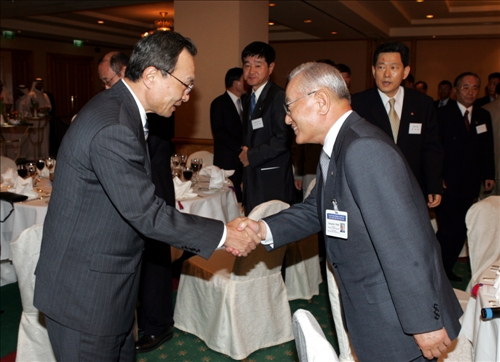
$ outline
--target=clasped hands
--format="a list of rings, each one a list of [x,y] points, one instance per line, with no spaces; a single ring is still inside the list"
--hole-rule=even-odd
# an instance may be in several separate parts
[[[257,222],[245,217],[241,217],[233,220],[226,225],[227,231],[226,239],[224,244],[226,251],[231,253],[235,256],[247,256],[251,251],[255,249],[260,242],[265,239],[267,229],[266,228],[263,222]]]

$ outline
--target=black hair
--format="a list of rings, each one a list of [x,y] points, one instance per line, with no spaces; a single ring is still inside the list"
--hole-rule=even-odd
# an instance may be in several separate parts
[[[446,80],[442,80],[438,85],[438,87],[439,87],[443,85],[448,85],[451,89],[452,87],[452,83],[450,81]]]
[[[380,53],[399,53],[401,57],[401,60],[405,68],[409,65],[410,51],[408,47],[404,44],[400,42],[386,42],[379,45],[376,49],[373,58],[373,66],[376,66]]]
[[[239,81],[243,73],[243,69],[238,67],[236,67],[228,70],[225,76],[225,84],[226,88],[229,88],[233,86],[234,81]]]
[[[272,46],[266,43],[258,41],[255,41],[246,46],[242,52],[241,60],[244,63],[247,57],[257,56],[259,58],[264,58],[268,66],[275,61],[275,51]]]
[[[465,72],[463,73],[462,73],[456,77],[454,83],[454,87],[457,88],[461,80],[466,76],[473,76],[477,78],[480,85],[480,80],[479,76],[475,73],[471,72]]]
[[[428,86],[426,82],[424,81],[419,81],[415,83],[414,86],[415,90],[417,87],[417,85],[422,84],[423,84],[424,90],[427,90],[428,88]]]
[[[335,66],[339,72],[344,73],[349,73],[347,74],[351,75],[351,71],[349,67],[347,65],[340,63],[338,64],[335,65]]]

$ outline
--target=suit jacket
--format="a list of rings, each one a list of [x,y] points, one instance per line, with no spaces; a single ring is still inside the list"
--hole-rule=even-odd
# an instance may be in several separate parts
[[[492,123],[489,112],[479,107],[473,106],[470,131],[467,131],[463,117],[457,103],[452,106],[438,109],[439,129],[440,138],[444,148],[444,155],[443,178],[447,186],[445,193],[457,197],[473,199],[479,195],[481,181],[495,178]]]
[[[491,117],[492,122],[494,150],[495,170],[495,179],[500,181],[500,97],[482,107],[489,112]],[[496,185],[496,189],[500,190],[500,185]]]
[[[474,103],[474,107],[481,107],[491,102],[489,95],[486,95],[486,96],[476,99],[476,101]]]
[[[439,329],[445,326],[451,340],[456,337],[460,329],[459,319],[462,311],[444,271],[442,265],[439,245],[429,221],[428,211],[417,182],[401,152],[384,132],[370,124],[354,112],[347,119],[341,128],[335,143],[325,186],[319,166],[317,173],[317,183],[311,194],[305,201],[266,219],[273,235],[274,247],[279,247],[323,229],[327,255],[338,281],[345,320],[355,352],[361,361],[410,361],[422,355],[412,335]],[[332,200],[336,200],[339,210],[348,213],[348,240],[327,236],[325,232],[325,209],[332,209]]]
[[[435,108],[431,98],[413,89],[404,88],[404,98],[397,143],[418,181],[424,194],[442,194],[442,180],[443,150],[438,138],[438,128]],[[392,131],[387,112],[376,88],[372,88],[352,96],[352,108],[361,116],[384,131],[393,139]],[[421,134],[409,134],[410,124],[421,124]]]
[[[456,103],[456,101],[450,98],[449,97],[448,101],[445,106],[448,106],[452,104]],[[436,108],[439,108],[440,101],[439,99],[434,101],[434,104]]]
[[[285,113],[284,109],[285,91],[269,80],[261,93],[251,116],[249,115],[250,97],[246,97],[243,110],[244,133],[243,138],[244,145],[249,148],[248,153],[249,166],[244,168],[244,199],[245,211],[247,215],[254,207],[263,202],[275,199],[289,203],[293,202],[294,192],[291,156],[291,146],[293,138],[292,130],[285,122]],[[262,118],[263,127],[253,129],[251,120]]]
[[[146,236],[201,255],[207,259],[219,243],[223,233],[224,223],[180,213],[155,196],[155,188],[151,180],[151,168],[138,107],[129,91],[122,81],[98,95],[81,110],[66,134],[59,150],[52,195],[45,222],[39,262],[37,266],[34,305],[45,314],[59,323],[70,328],[94,335],[118,335],[129,331],[133,322],[144,242],[141,236]]]

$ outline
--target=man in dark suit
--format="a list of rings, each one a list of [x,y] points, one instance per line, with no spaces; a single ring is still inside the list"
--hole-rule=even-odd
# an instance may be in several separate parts
[[[500,72],[496,72],[492,73],[488,76],[487,95],[483,97],[479,98],[474,102],[474,106],[477,107],[482,107],[482,106],[491,102],[495,100],[496,98],[495,88],[498,83],[500,83]]]
[[[274,84],[270,78],[274,68],[275,52],[271,46],[262,42],[253,42],[243,49],[242,58],[245,82],[252,87],[252,92],[245,100],[243,110],[243,147],[239,157],[244,167],[243,200],[246,216],[256,206],[263,202],[275,199],[290,203],[294,201],[294,190],[291,157],[291,147],[293,136],[284,121],[285,113],[283,108],[285,93],[283,89]]]
[[[388,42],[380,45],[374,53],[372,71],[377,86],[352,96],[352,108],[361,116],[387,133],[400,148],[416,178],[428,202],[428,207],[436,207],[440,203],[442,191],[442,180],[441,176],[442,168],[443,151],[438,139],[438,128],[435,110],[432,98],[413,89],[399,86],[410,72],[409,61],[410,52],[407,46],[398,42]]]
[[[434,102],[435,107],[438,108],[451,104],[455,103],[455,100],[451,99],[450,97],[452,89],[452,85],[450,81],[446,80],[442,80],[438,85],[438,91],[439,99],[435,101]]]
[[[438,115],[440,131],[440,138],[444,148],[443,182],[444,186],[443,200],[436,213],[438,226],[437,237],[441,245],[444,268],[451,280],[460,281],[459,277],[452,273],[452,269],[463,247],[467,233],[465,219],[467,211],[479,194],[482,181],[484,184],[484,190],[489,191],[493,190],[495,177],[492,123],[489,112],[473,104],[480,90],[480,79],[475,73],[467,72],[459,75],[454,82],[454,90],[458,103],[445,107],[438,108]]]
[[[241,97],[245,94],[245,86],[242,68],[232,68],[227,71],[225,79],[226,92],[213,100],[210,107],[210,115],[211,127],[214,140],[214,165],[227,170],[235,170],[235,172],[230,178],[233,183],[238,202],[242,202],[242,193],[241,186],[243,175],[243,166],[239,159],[242,143],[242,112],[243,110]]]
[[[386,134],[360,117],[349,105],[349,92],[337,70],[325,64],[307,62],[291,72],[286,91],[287,112],[286,122],[293,128],[298,143],[319,143],[323,145],[315,188],[306,200],[260,222],[246,220],[239,227],[249,226],[259,233],[269,251],[323,230],[328,258],[337,279],[346,324],[355,353],[360,361],[422,361],[440,356],[457,336],[460,329],[459,319],[462,311],[441,264],[439,246],[428,218],[428,212],[418,184],[400,150]]]
[[[124,78],[110,89],[97,95],[80,111],[65,136],[59,152],[51,199],[44,225],[44,230],[39,261],[37,266],[34,304],[46,317],[47,328],[56,359],[65,361],[136,361],[132,328],[138,289],[144,236],[165,242],[208,258],[219,245],[229,246],[235,255],[247,255],[259,240],[252,231],[238,232],[235,228],[237,221],[226,226],[217,221],[180,213],[155,196],[155,187],[151,180],[151,170],[146,141],[149,132],[146,113],[154,113],[167,117],[180,105],[189,100],[189,94],[194,84],[194,56],[198,50],[191,41],[174,32],[157,32],[138,42],[134,49]]]

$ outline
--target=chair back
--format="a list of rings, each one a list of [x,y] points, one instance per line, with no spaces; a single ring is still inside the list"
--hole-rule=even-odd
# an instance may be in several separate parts
[[[213,165],[213,160],[214,156],[213,153],[209,152],[210,151],[200,150],[202,151],[197,151],[189,155],[187,160],[186,165],[190,165],[191,163],[191,159],[196,158],[202,158],[203,160],[203,164],[204,166],[208,166]]]
[[[17,166],[14,160],[4,156],[0,156],[0,168],[1,172],[0,173],[2,174],[6,172],[8,168],[12,168],[15,172],[17,170]]]
[[[332,346],[326,338],[319,324],[313,315],[309,311],[302,309],[298,309],[293,315],[293,329],[298,356],[300,362],[316,362],[323,361],[338,362],[339,360],[337,354]]]
[[[500,196],[490,196],[471,206],[467,213],[466,218],[469,253],[472,277],[465,291],[470,291],[473,286],[477,283],[477,280],[486,268],[500,258]]]

